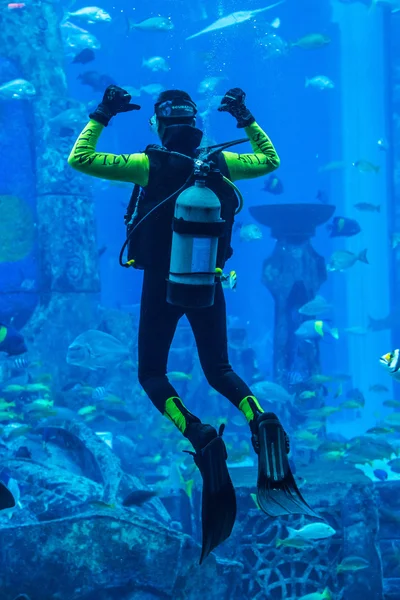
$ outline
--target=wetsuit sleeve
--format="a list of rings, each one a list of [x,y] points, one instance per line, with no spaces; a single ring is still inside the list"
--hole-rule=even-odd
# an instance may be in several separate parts
[[[96,146],[99,138],[104,126],[91,119],[77,139],[68,159],[68,164],[80,172],[93,176],[109,180],[114,180],[134,183],[144,187],[148,184],[149,174],[149,161],[148,157],[145,153],[127,154],[120,154],[118,155],[96,151]]]
[[[241,154],[224,151],[223,153],[230,175],[232,181],[255,178],[266,175],[279,167],[280,163],[280,159],[271,141],[267,135],[256,122],[255,122],[244,129],[248,137],[254,152],[253,154]]]

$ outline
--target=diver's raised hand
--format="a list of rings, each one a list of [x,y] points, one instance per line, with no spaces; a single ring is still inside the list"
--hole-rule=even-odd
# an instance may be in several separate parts
[[[119,113],[128,112],[135,110],[139,110],[141,107],[136,104],[130,104],[131,96],[127,91],[120,87],[115,85],[109,85],[105,91],[102,102],[98,106],[94,112],[89,115],[90,118],[105,126],[107,126],[112,117]]]
[[[256,121],[245,104],[246,93],[240,88],[232,88],[226,92],[217,111],[223,112],[227,112],[233,116],[237,121],[237,128],[244,128]]]

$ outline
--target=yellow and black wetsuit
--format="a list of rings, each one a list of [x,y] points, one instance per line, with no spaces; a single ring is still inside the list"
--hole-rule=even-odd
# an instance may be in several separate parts
[[[165,272],[144,267],[138,342],[139,359],[138,374],[140,382],[149,397],[160,412],[169,417],[184,434],[189,423],[200,420],[187,410],[166,375],[169,350],[179,319],[186,314],[194,334],[201,364],[209,384],[228,399],[244,413],[249,423],[254,417],[255,410],[263,411],[246,383],[233,371],[228,359],[225,299],[221,283],[217,283],[214,304],[207,308],[185,310],[167,303]],[[122,154],[117,155],[96,150],[97,142],[104,127],[92,119],[80,133],[67,162],[74,168],[86,174],[105,179],[136,183],[146,190],[151,188],[153,179],[162,179],[162,173],[152,174],[152,163],[148,153]],[[229,179],[235,181],[264,176],[278,168],[280,161],[272,142],[256,122],[244,129],[252,146],[253,153],[243,154],[224,151],[220,153]],[[184,182],[177,178],[175,189],[179,189]],[[166,231],[171,231],[171,219],[165,223]],[[158,215],[158,227],[161,219]],[[151,223],[147,232],[151,232]],[[153,237],[158,238],[158,231]]]

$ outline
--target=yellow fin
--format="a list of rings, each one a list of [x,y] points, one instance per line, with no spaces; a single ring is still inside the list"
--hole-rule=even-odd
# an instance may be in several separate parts
[[[257,499],[257,495],[253,493],[250,494],[253,501],[257,508],[261,510],[260,506]]]

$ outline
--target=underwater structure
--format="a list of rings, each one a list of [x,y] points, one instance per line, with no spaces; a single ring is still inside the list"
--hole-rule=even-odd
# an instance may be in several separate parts
[[[298,309],[316,296],[320,287],[327,279],[325,259],[317,253],[311,244],[310,239],[315,233],[316,227],[325,223],[331,218],[335,210],[333,205],[299,204],[275,204],[250,207],[249,211],[256,221],[271,229],[271,236],[277,240],[273,254],[263,262],[262,280],[273,296],[275,305],[274,338],[274,355],[273,364],[275,381],[282,385],[287,385],[287,373],[294,371],[305,373],[308,378],[319,371],[319,347],[316,341],[305,341],[296,337],[295,332],[306,318],[298,313]]]

